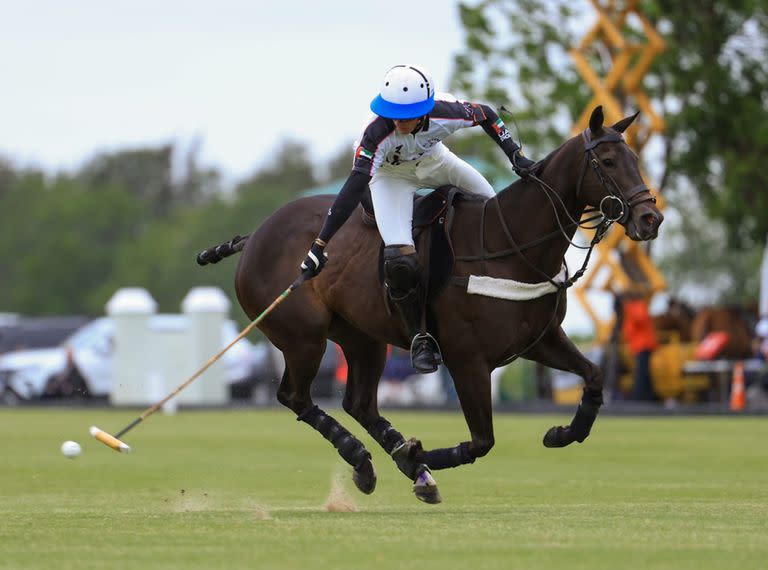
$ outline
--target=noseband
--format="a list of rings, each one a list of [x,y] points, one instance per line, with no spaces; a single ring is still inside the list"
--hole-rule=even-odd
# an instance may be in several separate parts
[[[585,129],[582,133],[582,137],[585,143],[585,160],[582,166],[576,191],[577,198],[579,196],[585,175],[588,163],[595,172],[607,193],[601,200],[599,204],[599,210],[603,217],[611,222],[618,222],[622,225],[626,223],[633,207],[648,201],[656,204],[656,199],[644,182],[633,187],[623,192],[616,181],[607,173],[602,170],[599,159],[594,150],[597,146],[605,142],[624,142],[623,136],[616,132],[610,132],[600,137],[592,139],[590,129]]]

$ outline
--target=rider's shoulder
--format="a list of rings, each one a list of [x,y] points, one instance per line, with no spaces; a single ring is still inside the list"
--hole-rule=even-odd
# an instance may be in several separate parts
[[[384,139],[395,130],[394,121],[372,114],[368,119],[363,129],[363,134],[361,138],[373,139],[379,141]]]
[[[435,97],[435,106],[430,113],[430,117],[437,119],[443,118],[452,119],[461,118],[472,119],[472,104],[466,101],[457,98],[449,93],[442,93],[438,92]]]

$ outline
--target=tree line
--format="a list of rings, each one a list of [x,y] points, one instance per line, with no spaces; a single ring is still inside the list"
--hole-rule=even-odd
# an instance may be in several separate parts
[[[273,162],[230,188],[225,188],[221,171],[200,166],[195,149],[181,158],[171,144],[99,154],[74,172],[50,175],[40,170],[18,168],[9,160],[0,161],[0,282],[0,312],[17,312],[29,315],[101,314],[110,296],[121,286],[146,287],[158,302],[161,311],[177,311],[183,296],[195,285],[219,285],[235,303],[232,268],[202,270],[193,260],[199,250],[253,229],[271,213],[307,189],[345,174],[351,163],[351,152],[346,148],[330,166],[330,172],[320,178],[305,146],[288,140],[274,150]]]

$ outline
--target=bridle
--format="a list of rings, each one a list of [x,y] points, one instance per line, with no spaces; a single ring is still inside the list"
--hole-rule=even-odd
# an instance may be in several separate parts
[[[594,149],[599,145],[606,142],[624,142],[623,136],[617,132],[610,132],[592,140],[591,131],[588,127],[581,133],[584,143],[585,159],[582,165],[576,192],[578,198],[587,169],[587,163],[591,166],[607,193],[601,200],[598,208],[604,219],[622,224],[626,223],[633,207],[642,203],[650,201],[655,204],[656,200],[644,182],[642,182],[626,191],[622,191],[616,181],[607,173],[602,170],[599,159]]]
[[[558,192],[533,172],[528,175],[528,179],[534,182],[544,191],[552,206],[558,226],[555,230],[526,244],[518,245],[513,236],[504,217],[497,196],[488,200],[482,212],[480,227],[481,236],[485,230],[486,207],[493,203],[502,229],[512,247],[501,251],[493,252],[486,252],[483,246],[481,256],[457,256],[456,261],[480,261],[484,272],[486,260],[496,259],[516,254],[532,269],[549,282],[560,289],[565,289],[573,285],[585,272],[593,249],[607,233],[614,222],[626,223],[633,207],[648,201],[655,203],[656,199],[643,182],[626,191],[622,191],[615,179],[601,169],[599,158],[594,149],[602,143],[615,142],[625,142],[621,133],[611,131],[598,138],[592,139],[590,128],[581,133],[584,141],[584,160],[581,167],[575,194],[578,200],[584,182],[588,165],[592,167],[606,192],[597,207],[584,210],[584,214],[593,214],[584,219],[577,220],[572,217]],[[557,237],[563,237],[572,246],[578,249],[588,250],[581,268],[563,283],[556,282],[547,274],[529,260],[524,251]],[[573,242],[568,234],[568,229],[575,226],[596,231],[588,247]],[[563,223],[558,212],[558,205],[556,199],[570,223]]]
[[[485,205],[494,202],[504,234],[513,247],[499,252],[487,253],[484,248],[481,256],[457,256],[455,260],[480,261],[484,270],[486,260],[511,255],[518,255],[527,265],[540,274],[558,290],[552,316],[539,335],[522,350],[504,359],[502,365],[508,364],[524,354],[539,342],[549,329],[557,314],[559,308],[561,295],[585,273],[593,250],[607,233],[614,222],[624,224],[630,216],[632,208],[645,202],[656,203],[656,199],[644,182],[623,192],[617,181],[601,168],[599,158],[594,149],[602,143],[615,142],[625,142],[621,133],[614,131],[608,132],[600,137],[593,139],[588,127],[582,133],[584,144],[584,157],[576,189],[577,200],[580,194],[589,164],[594,171],[607,194],[600,200],[598,207],[584,212],[594,214],[583,220],[574,220],[570,215],[560,195],[548,184],[539,178],[532,172],[527,177],[544,190],[553,207],[558,225],[558,229],[529,243],[519,246],[514,239],[505,220],[497,196],[487,201]],[[562,236],[572,245],[580,249],[588,249],[581,268],[563,282],[558,282],[534,265],[523,252],[525,250],[545,242],[557,236]],[[589,246],[581,246],[573,242],[569,237],[566,229],[574,226],[596,230]],[[564,225],[557,212],[557,206],[553,198],[557,198],[570,222]],[[485,206],[482,213],[481,235],[484,234]],[[463,282],[463,278],[453,278],[455,283]],[[587,225],[598,220],[597,224],[593,226]]]

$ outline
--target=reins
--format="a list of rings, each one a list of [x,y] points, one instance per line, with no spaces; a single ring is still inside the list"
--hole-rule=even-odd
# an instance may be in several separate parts
[[[456,256],[456,261],[481,261],[483,274],[486,260],[518,255],[528,266],[556,288],[556,300],[554,309],[550,318],[537,337],[522,350],[504,359],[500,366],[508,364],[520,357],[540,342],[551,326],[557,315],[561,298],[565,291],[583,276],[588,266],[593,251],[615,222],[625,223],[633,207],[646,201],[657,202],[644,183],[636,186],[622,193],[620,187],[612,177],[601,169],[597,155],[593,148],[604,142],[624,142],[621,133],[611,132],[592,140],[588,128],[581,133],[585,143],[584,149],[585,157],[579,175],[576,192],[578,198],[587,170],[587,165],[591,166],[607,194],[601,200],[598,208],[588,209],[581,213],[600,212],[583,220],[575,220],[569,212],[562,198],[556,190],[533,173],[527,175],[546,195],[552,207],[558,227],[553,231],[526,244],[518,245],[513,236],[505,219],[497,196],[489,200],[484,204],[481,216],[481,254],[474,256]],[[587,250],[582,266],[571,276],[562,282],[557,282],[532,262],[524,252],[529,249],[558,237],[562,237],[572,246]],[[490,253],[486,251],[484,242],[486,210],[490,202],[494,204],[503,233],[512,247],[498,252]],[[574,227],[596,230],[589,246],[582,246],[573,242],[567,231]],[[560,218],[558,206],[552,197],[556,197],[569,221],[564,225]],[[587,225],[600,220],[595,226]],[[467,278],[453,278],[462,281]],[[648,194],[636,200],[642,194]]]

